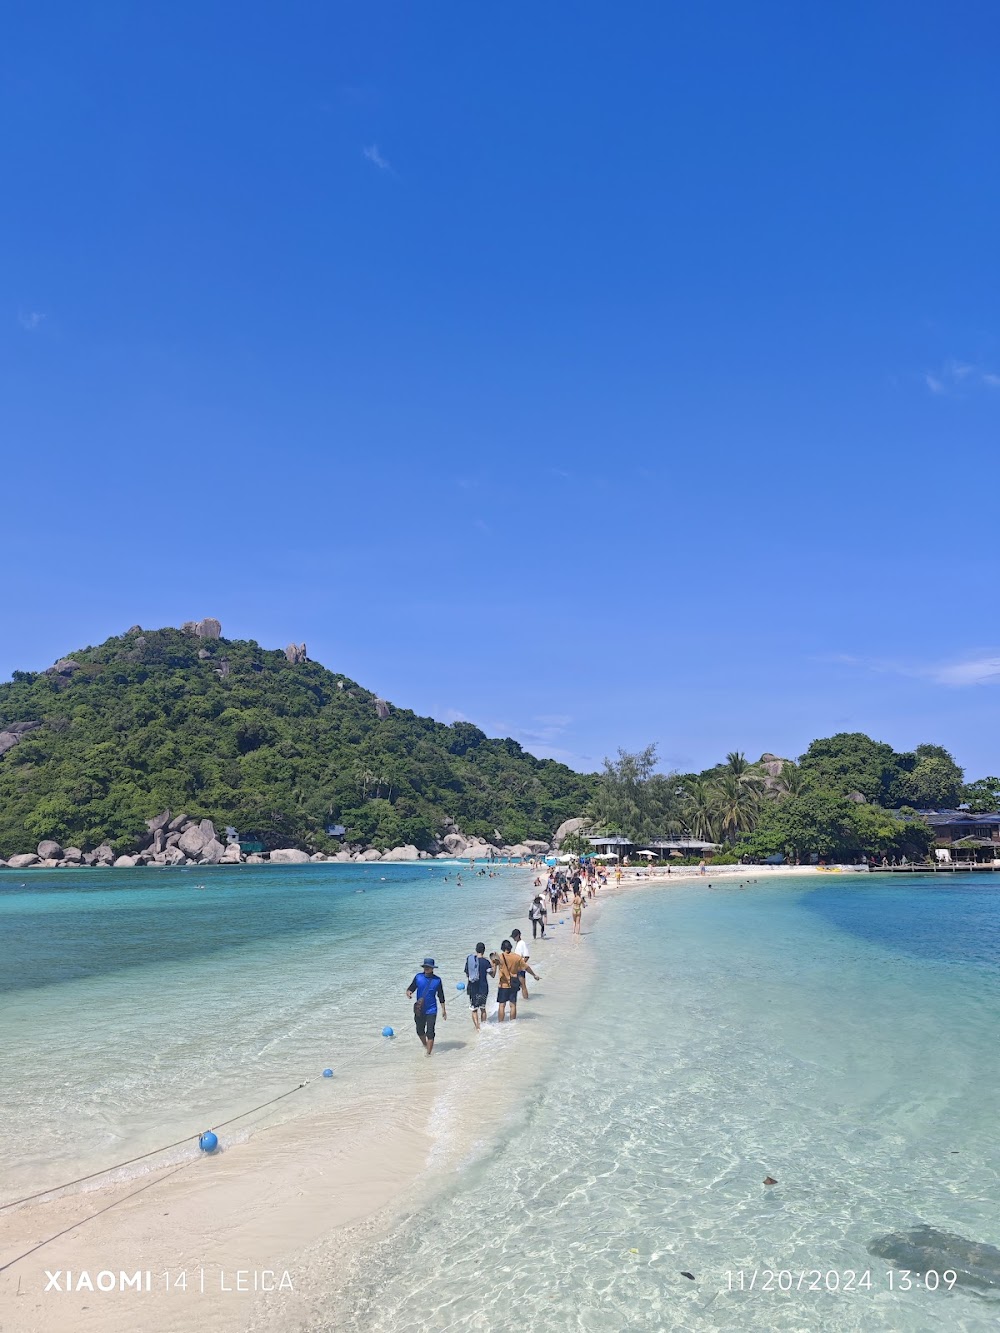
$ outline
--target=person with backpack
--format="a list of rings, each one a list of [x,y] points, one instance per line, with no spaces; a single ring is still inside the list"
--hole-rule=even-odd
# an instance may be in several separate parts
[[[546,938],[545,932],[547,916],[547,909],[544,905],[540,894],[536,894],[529,909],[529,918],[532,924],[533,938],[537,938],[539,925],[541,928],[541,938]]]
[[[426,956],[422,965],[422,972],[415,975],[406,995],[410,998],[416,997],[414,1004],[414,1019],[418,1037],[424,1046],[428,1057],[432,1053],[434,1042],[438,1003],[440,1003],[442,1019],[447,1020],[443,981],[435,973],[435,959]]]
[[[488,977],[496,975],[496,965],[485,957],[485,944],[480,942],[475,946],[475,953],[468,955],[465,966],[465,973],[468,979],[467,992],[470,1004],[473,1024],[476,1030],[480,1030],[481,1023],[486,1021],[486,1008],[488,1000]]]

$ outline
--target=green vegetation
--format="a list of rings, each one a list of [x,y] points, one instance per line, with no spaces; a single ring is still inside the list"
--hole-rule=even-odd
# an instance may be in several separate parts
[[[915,809],[952,808],[964,800],[977,810],[1000,810],[1000,779],[987,778],[965,787],[962,770],[943,747],[926,744],[903,754],[860,733],[843,733],[814,741],[797,764],[768,754],[753,764],[740,752],[730,752],[723,763],[697,774],[655,774],[656,747],[632,754],[620,750],[616,761],[606,760],[589,813],[591,827],[642,842],[659,834],[683,836],[724,845],[719,857],[772,857],[853,861],[863,855],[925,857],[934,841],[932,831],[915,815]]]
[[[18,673],[0,688],[0,730],[19,722],[41,722],[0,759],[0,857],[28,850],[42,837],[87,848],[109,840],[117,850],[129,850],[148,819],[165,809],[236,826],[242,835],[254,833],[269,847],[293,845],[329,850],[338,846],[324,831],[329,822],[346,825],[346,840],[385,848],[406,843],[429,848],[449,817],[468,834],[513,842],[550,836],[561,821],[578,815],[593,795],[595,780],[553,761],[535,759],[511,739],[494,740],[467,722],[447,726],[404,710],[376,708],[376,695],[313,661],[290,664],[282,652],[265,650],[253,641],[203,640],[176,629],[129,633],[71,655],[78,668],[61,673]]]

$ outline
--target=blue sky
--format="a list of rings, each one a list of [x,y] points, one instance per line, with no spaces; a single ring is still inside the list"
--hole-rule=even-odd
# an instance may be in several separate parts
[[[948,745],[973,776],[1000,771],[1000,632],[995,613],[1000,344],[997,11],[990,3],[664,4],[54,3],[7,5],[1,18],[0,413],[3,560],[0,677],[139,624],[150,627],[216,614],[227,633],[279,647],[291,640],[399,704],[448,721],[461,716],[585,768],[616,747],[657,741],[666,764],[701,768],[733,748],[797,755],[815,735],[857,728],[904,748],[928,740]]]

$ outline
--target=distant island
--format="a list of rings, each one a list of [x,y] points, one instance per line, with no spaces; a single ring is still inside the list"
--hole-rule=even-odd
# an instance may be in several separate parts
[[[581,774],[558,762],[536,758],[511,739],[493,739],[469,722],[443,724],[398,707],[343,675],[310,660],[304,642],[271,651],[250,640],[226,640],[218,620],[209,618],[155,631],[134,627],[98,645],[73,652],[41,672],[17,671],[0,689],[0,859],[13,865],[176,864],[275,859],[533,855],[553,849],[583,852],[599,834],[667,858],[856,860],[860,857],[926,857],[937,838],[927,811],[950,809],[996,814],[1000,809],[1000,779],[989,777],[970,784],[947,750],[929,743],[901,753],[858,732],[814,740],[797,762],[766,753],[753,762],[737,751],[702,773],[658,773],[655,746],[607,760],[601,773]],[[967,852],[989,851],[994,829],[950,821],[947,843]]]

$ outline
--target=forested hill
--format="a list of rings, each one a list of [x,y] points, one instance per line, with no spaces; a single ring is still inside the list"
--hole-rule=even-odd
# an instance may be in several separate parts
[[[41,838],[89,848],[107,840],[122,850],[146,830],[146,820],[167,809],[258,834],[268,845],[331,849],[325,826],[343,823],[348,841],[388,847],[409,843],[430,849],[450,818],[468,834],[511,843],[550,836],[563,820],[580,814],[592,796],[594,780],[554,761],[535,759],[512,740],[494,740],[467,722],[448,726],[388,704],[351,680],[306,658],[304,646],[271,652],[252,641],[223,640],[215,620],[177,629],[133,630],[77,652],[41,673],[19,671],[0,689],[0,858],[22,851]]]

